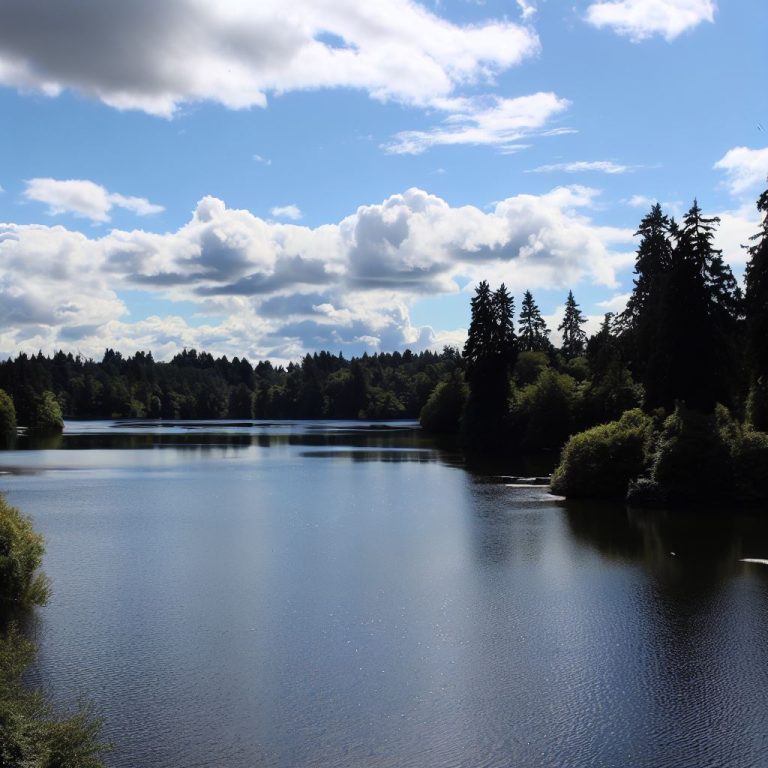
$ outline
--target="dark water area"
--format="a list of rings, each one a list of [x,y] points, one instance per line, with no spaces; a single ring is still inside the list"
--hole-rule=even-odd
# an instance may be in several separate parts
[[[122,766],[398,766],[763,766],[768,764],[768,565],[742,561],[768,559],[768,521],[732,510],[640,513],[619,505],[565,503],[541,488],[509,486],[503,475],[543,474],[547,460],[468,465],[451,447],[437,445],[410,424],[293,423],[69,423],[64,438],[0,453],[0,487],[47,538],[45,566],[54,594],[29,627],[41,649],[32,677],[62,703],[87,697],[104,717],[106,735],[114,745],[108,765]]]

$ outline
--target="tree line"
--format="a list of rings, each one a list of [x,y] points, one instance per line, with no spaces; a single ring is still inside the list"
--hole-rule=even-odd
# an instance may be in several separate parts
[[[155,361],[150,351],[127,356],[108,348],[100,362],[60,351],[51,356],[22,354],[0,363],[0,387],[12,400],[19,426],[35,425],[43,403],[56,404],[66,418],[230,419],[331,418],[357,419],[417,418],[432,389],[462,363],[458,350],[447,348],[440,352],[366,354],[350,360],[328,352],[315,353],[282,368],[264,360],[253,365],[245,358],[215,357],[209,353],[186,349],[167,362]],[[0,423],[5,409],[0,401]]]

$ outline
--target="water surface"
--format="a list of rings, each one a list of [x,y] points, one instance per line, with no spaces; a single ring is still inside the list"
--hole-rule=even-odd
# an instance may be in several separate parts
[[[181,424],[71,422],[63,439],[0,454],[0,488],[33,519],[49,544],[44,568],[53,581],[54,595],[31,627],[42,650],[33,676],[60,701],[90,698],[105,718],[112,766],[415,766],[760,766],[768,763],[768,567],[742,558],[768,558],[768,525],[723,508],[715,519],[696,509],[686,516],[632,512],[621,505],[566,504],[539,488],[510,487],[498,473],[467,468],[457,454],[441,450],[409,424],[240,422]],[[509,463],[507,474],[536,474],[543,470]]]

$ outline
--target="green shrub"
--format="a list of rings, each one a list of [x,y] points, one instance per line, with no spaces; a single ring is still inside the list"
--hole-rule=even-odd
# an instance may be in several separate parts
[[[601,498],[622,497],[626,495],[629,482],[639,476],[647,466],[649,449],[653,427],[653,420],[637,408],[624,413],[618,421],[597,426],[571,437],[563,449],[560,463],[553,474],[551,487],[553,492],[570,497],[590,497]]]
[[[540,351],[524,351],[519,353],[517,360],[514,367],[512,376],[515,383],[519,388],[535,382],[539,377],[543,371],[549,368],[550,358],[546,352]]]
[[[733,458],[735,488],[737,499],[747,503],[768,502],[768,434],[749,430],[745,430],[735,448]]]
[[[29,427],[30,432],[37,435],[49,435],[61,433],[64,427],[62,412],[60,406],[53,393],[47,390],[35,399]]]
[[[521,447],[527,450],[559,450],[572,431],[574,411],[576,407],[578,395],[576,382],[571,376],[548,369],[543,371],[535,383],[523,388],[513,408],[513,421],[521,438]]]
[[[36,768],[103,768],[101,757],[108,748],[98,740],[102,724],[86,706],[65,717],[57,716],[50,704],[39,691],[30,690],[21,683],[21,676],[34,660],[35,646],[21,635],[12,624],[10,630],[0,638],[0,766],[14,766]]]
[[[16,412],[12,399],[4,390],[0,389],[0,448],[8,446],[14,440],[17,430]]]
[[[768,433],[768,381],[764,381],[755,382],[750,389],[747,404],[747,422],[753,429]]]
[[[458,432],[461,415],[467,400],[469,390],[460,373],[456,372],[447,381],[441,382],[434,388],[420,414],[420,424],[424,430],[438,434],[454,434]]]
[[[585,426],[619,419],[625,411],[640,407],[643,397],[643,391],[642,386],[635,383],[629,371],[619,363],[615,363],[608,366],[602,373],[591,380],[585,387],[579,417],[579,422]]]
[[[671,503],[692,502],[708,502],[733,498],[734,482],[732,455],[734,442],[738,440],[738,429],[725,408],[720,407],[715,413],[703,413],[690,410],[679,403],[674,412],[665,420],[659,439],[653,463],[652,480],[665,499]]]
[[[0,495],[0,604],[7,606],[26,607],[45,604],[48,594],[48,583],[46,577],[38,572],[44,551],[44,544],[42,536],[34,531],[30,519],[24,516],[14,507],[10,506],[2,495]]]

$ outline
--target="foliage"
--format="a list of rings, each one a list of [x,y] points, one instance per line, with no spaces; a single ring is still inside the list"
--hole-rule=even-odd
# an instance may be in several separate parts
[[[562,331],[562,340],[561,351],[566,360],[580,356],[584,353],[587,337],[581,326],[586,323],[586,319],[581,312],[573,296],[573,292],[569,290],[562,323],[558,327],[558,331]]]
[[[509,392],[509,371],[514,366],[517,354],[517,341],[514,331],[514,301],[503,284],[493,293],[486,281],[481,281],[471,302],[471,319],[467,340],[463,352],[469,395],[460,424],[460,435],[462,443],[467,449],[475,451],[492,451],[502,449],[506,441],[506,432]]]
[[[88,707],[82,707],[66,716],[59,716],[41,691],[31,690],[22,683],[22,677],[34,660],[35,646],[21,635],[13,619],[20,611],[45,603],[48,595],[48,582],[38,571],[44,550],[43,538],[33,528],[30,520],[0,497],[0,624],[5,629],[0,635],[0,766],[14,766],[36,768],[102,768],[101,758],[106,748],[99,740],[101,724]]]
[[[99,768],[103,767],[102,756],[108,748],[98,740],[102,724],[88,707],[83,707],[65,717],[58,716],[41,692],[27,689],[21,682],[21,677],[34,659],[35,649],[33,644],[21,636],[14,624],[9,631],[0,637],[0,765],[36,768]]]
[[[4,390],[0,389],[0,448],[8,445],[12,442],[16,435],[17,428],[16,415],[14,404],[11,398]]]
[[[748,395],[746,410],[746,420],[751,428],[764,432],[768,432],[768,377],[763,377],[753,382]]]
[[[29,430],[35,434],[40,435],[48,435],[61,433],[64,426],[62,412],[59,404],[51,391],[45,390],[39,396],[35,398],[32,414],[29,423]]]
[[[768,502],[768,434],[747,429],[743,431],[733,449],[734,480],[737,499],[747,503]]]
[[[761,195],[757,203],[758,210],[762,215],[762,228],[752,239],[754,243],[749,249],[749,258],[745,271],[745,305],[747,320],[746,347],[748,364],[753,391],[759,399],[759,408],[755,402],[750,409],[752,422],[757,427],[763,430],[768,430],[768,407],[766,407],[766,392],[768,386],[768,311],[768,188]]]
[[[597,426],[571,437],[563,449],[560,462],[552,477],[552,492],[573,498],[584,497],[625,497],[630,481],[638,477],[646,469],[654,421],[638,409],[633,409],[624,413],[619,420]]]
[[[727,410],[721,406],[715,412],[707,413],[692,410],[679,403],[673,413],[665,420],[655,448],[650,481],[637,492],[630,494],[630,501],[676,504],[695,502],[707,503],[732,499],[734,491],[734,477],[732,457],[734,443],[737,439],[738,429]]]
[[[742,303],[740,291],[730,269],[723,261],[721,252],[713,247],[714,232],[720,219],[705,217],[695,200],[681,227],[664,215],[659,205],[655,205],[643,220],[637,233],[642,238],[637,252],[635,286],[626,310],[619,319],[623,347],[632,371],[645,386],[647,408],[663,407],[670,411],[679,399],[698,411],[712,412],[717,402],[736,405],[743,387],[741,372],[740,345]]]
[[[572,431],[577,395],[577,388],[575,380],[566,374],[548,369],[543,371],[536,381],[522,390],[513,408],[513,420],[515,431],[520,441],[520,447],[526,450],[558,450]]]
[[[68,418],[163,418],[167,419],[230,418],[373,418],[379,416],[417,418],[434,386],[460,366],[460,354],[448,346],[441,352],[426,351],[416,354],[409,351],[367,355],[351,360],[326,352],[305,356],[299,363],[277,368],[265,360],[253,365],[244,358],[214,358],[210,353],[185,350],[168,362],[156,362],[150,353],[140,352],[127,358],[109,348],[100,363],[58,351],[53,357],[18,355],[16,359],[0,362],[0,385],[12,396],[20,423],[31,427],[37,419],[38,406],[46,390],[52,392]]]
[[[520,350],[526,352],[539,352],[548,351],[552,346],[548,338],[550,333],[538,307],[534,301],[530,291],[526,291],[521,305],[518,335]]]
[[[513,372],[513,379],[518,388],[533,383],[538,379],[542,372],[550,366],[549,356],[545,352],[537,351],[522,351],[518,356]]]
[[[46,603],[48,593],[48,583],[46,578],[38,572],[44,551],[44,543],[41,535],[35,532],[30,519],[22,515],[18,509],[8,504],[4,497],[0,494],[0,605],[23,608]]]
[[[458,432],[461,415],[466,403],[468,395],[468,388],[459,372],[454,372],[448,380],[438,384],[430,395],[420,415],[421,426],[427,431],[438,434],[454,434]]]

